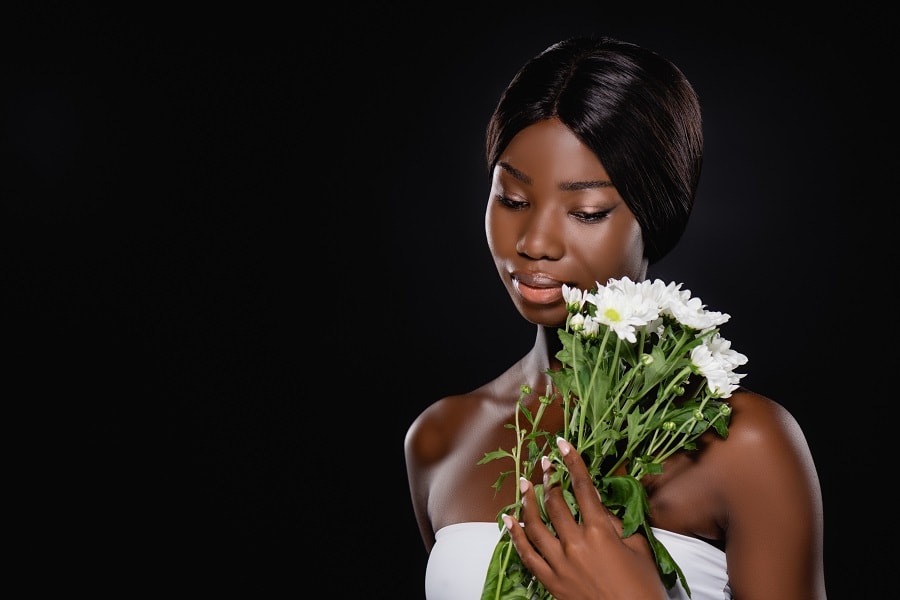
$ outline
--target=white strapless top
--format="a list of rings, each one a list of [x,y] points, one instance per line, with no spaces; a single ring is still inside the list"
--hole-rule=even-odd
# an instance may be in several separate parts
[[[428,559],[425,578],[426,600],[480,600],[483,586],[491,556],[503,531],[495,522],[467,522],[445,526],[435,533],[436,540]],[[692,592],[690,599],[679,583],[668,592],[669,599],[676,600],[729,600],[733,598],[728,581],[725,553],[702,540],[660,529],[653,528],[654,535],[664,545],[683,572]]]

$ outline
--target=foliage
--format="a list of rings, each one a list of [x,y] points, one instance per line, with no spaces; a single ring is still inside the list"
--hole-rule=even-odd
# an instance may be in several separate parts
[[[502,472],[493,486],[498,489],[508,476],[529,478],[545,455],[556,469],[550,485],[559,485],[574,517],[580,521],[579,508],[570,487],[570,478],[554,441],[560,436],[573,444],[583,458],[606,507],[623,521],[623,538],[641,532],[649,541],[662,582],[669,589],[679,581],[690,596],[690,584],[663,544],[656,539],[648,522],[649,500],[641,480],[644,475],[661,473],[666,459],[676,452],[696,450],[696,440],[709,429],[726,438],[731,409],[727,401],[743,376],[733,370],[747,362],[747,357],[731,349],[730,342],[719,335],[719,327],[731,317],[708,309],[679,284],[652,281],[634,282],[625,277],[586,291],[562,286],[569,314],[565,326],[557,331],[563,348],[556,355],[563,366],[548,372],[551,382],[533,414],[524,401],[532,393],[529,386],[523,384],[514,425],[517,436],[516,447],[487,453],[479,464],[502,458],[513,459],[514,469]],[[482,600],[546,600],[552,597],[522,563],[508,534],[503,535],[495,548],[486,577]],[[564,414],[563,431],[542,430],[541,419],[548,404],[559,401]],[[553,531],[543,505],[543,484],[534,485],[544,524]],[[501,515],[510,511],[519,516],[521,497],[517,490],[516,501],[502,510],[497,522],[502,527]]]

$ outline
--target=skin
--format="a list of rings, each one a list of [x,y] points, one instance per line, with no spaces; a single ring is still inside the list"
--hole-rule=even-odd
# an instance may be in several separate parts
[[[433,547],[437,529],[460,522],[494,522],[501,509],[514,501],[516,481],[508,477],[496,495],[493,486],[500,471],[510,467],[495,461],[476,465],[485,453],[515,445],[514,432],[505,425],[513,422],[522,383],[543,392],[549,382],[545,370],[560,367],[553,357],[558,349],[556,330],[565,323],[566,312],[560,289],[563,283],[586,289],[613,276],[644,280],[648,269],[640,227],[599,160],[556,118],[531,125],[514,136],[495,167],[485,217],[487,240],[500,277],[521,315],[537,327],[533,349],[497,378],[468,393],[446,397],[428,407],[409,428],[405,448],[412,501],[426,551]],[[732,413],[727,440],[709,431],[700,441],[698,450],[674,455],[665,464],[662,474],[641,479],[650,496],[650,525],[707,541],[726,552],[733,595],[742,600],[825,599],[822,547],[823,523],[820,487],[808,445],[795,419],[776,402],[742,388],[729,397]],[[576,450],[565,456],[585,521],[575,524],[555,487],[548,492],[547,509],[559,534],[558,540],[543,525],[520,528],[510,516],[507,524],[524,563],[559,600],[619,598],[665,598],[645,539],[639,534],[621,540],[621,522],[604,508]],[[543,473],[535,473],[533,481],[524,488],[523,522],[539,523],[532,484],[539,483]],[[561,428],[562,414],[552,403],[543,417],[547,429]],[[529,406],[534,412],[538,403],[536,392]]]

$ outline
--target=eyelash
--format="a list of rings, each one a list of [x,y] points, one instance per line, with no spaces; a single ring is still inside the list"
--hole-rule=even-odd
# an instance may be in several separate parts
[[[570,213],[577,219],[585,223],[594,223],[602,221],[609,215],[610,210],[594,212],[576,212]],[[505,196],[499,195],[495,199],[503,206],[512,210],[521,210],[527,207],[528,203],[523,201],[517,201]]]

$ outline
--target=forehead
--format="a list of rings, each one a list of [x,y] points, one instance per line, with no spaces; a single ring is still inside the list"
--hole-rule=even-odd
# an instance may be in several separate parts
[[[562,122],[554,117],[528,126],[515,135],[500,156],[500,161],[507,163],[533,180],[547,179],[559,182],[564,181],[595,180],[608,179],[605,169],[594,153],[571,132]]]

